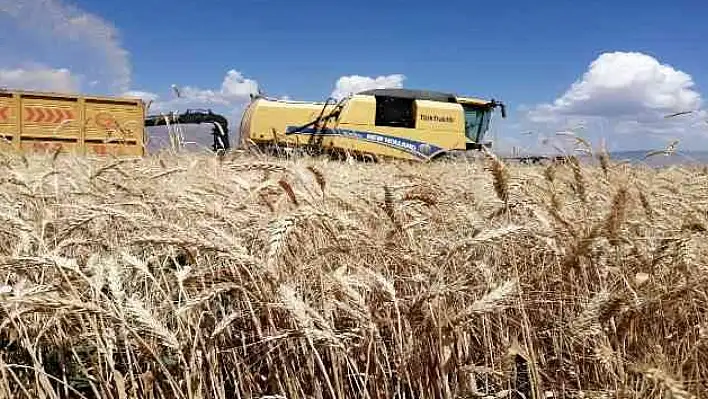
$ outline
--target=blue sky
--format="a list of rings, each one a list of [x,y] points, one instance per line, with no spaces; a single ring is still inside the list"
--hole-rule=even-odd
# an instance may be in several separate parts
[[[703,93],[708,90],[707,3],[699,1],[654,2],[624,1],[473,2],[469,1],[415,2],[226,1],[216,0],[206,3],[191,1],[124,0],[120,1],[0,0],[0,85],[137,95],[155,100],[155,109],[212,108],[237,119],[250,91],[259,87],[269,95],[320,101],[332,94],[338,81],[343,92],[375,86],[400,86],[441,90],[504,100],[509,106],[509,119],[496,122],[492,133],[503,144],[531,148],[539,144],[539,134],[553,136],[553,132],[573,129],[595,141],[604,139],[612,149],[641,149],[659,147],[677,138],[694,148],[705,145],[708,118],[703,111],[669,121],[662,117],[669,112],[704,109]],[[175,100],[169,85],[178,84],[186,98]]]

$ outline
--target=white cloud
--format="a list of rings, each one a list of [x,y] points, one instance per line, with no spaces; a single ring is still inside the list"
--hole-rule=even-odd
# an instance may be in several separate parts
[[[73,76],[68,69],[54,69],[44,68],[24,69],[19,68],[15,69],[0,69],[0,88],[12,90],[28,90],[47,91],[70,92],[77,92],[79,85],[79,81],[77,77]]]
[[[258,94],[259,86],[256,80],[246,78],[242,73],[233,69],[228,71],[222,80],[221,85],[218,89],[207,89],[198,87],[174,85],[174,89],[164,98],[153,92],[135,90],[122,93],[126,96],[140,98],[147,103],[152,101],[148,113],[153,114],[177,112],[181,113],[189,109],[209,109],[226,117],[229,123],[229,135],[233,146],[238,142],[238,129],[244,107],[249,103],[251,94]],[[201,125],[203,126],[184,126],[192,140],[204,146],[210,146],[212,139],[208,132],[211,126]],[[164,128],[150,128],[151,140],[162,146],[166,139]]]
[[[258,83],[254,80],[244,78],[242,74],[234,70],[230,70],[227,74],[222,84],[222,89],[221,91],[224,96],[232,101],[241,101],[247,99],[249,99],[251,94],[258,94]]]
[[[156,101],[159,97],[157,94],[150,92],[134,90],[132,91],[127,91],[121,95],[125,97],[138,98],[144,101],[145,103],[152,102]]]
[[[567,129],[582,126],[582,135],[598,141],[604,138],[618,146],[630,148],[643,148],[647,145],[656,146],[676,138],[688,140],[699,140],[708,134],[704,111],[700,111],[703,101],[690,75],[658,60],[649,55],[636,52],[612,52],[602,54],[590,64],[588,70],[557,99],[551,103],[537,105],[526,112],[526,125],[531,129],[537,128],[551,130]],[[670,114],[688,111],[694,113],[675,118],[665,118]]]
[[[166,101],[157,101],[152,105],[156,110],[165,111],[171,111],[176,108],[189,107],[207,107],[211,106],[234,107],[239,107],[246,103],[250,100],[250,94],[258,94],[258,82],[254,80],[245,78],[240,72],[232,69],[228,71],[222,82],[221,86],[218,90],[210,89],[206,89],[189,86],[180,87],[179,85],[175,85],[178,96]]]
[[[100,17],[58,0],[0,0],[0,16],[8,17],[16,28],[12,40],[39,40],[47,46],[46,54],[33,54],[33,56],[48,58],[50,52],[57,51],[60,58],[62,52],[73,56],[81,53],[81,59],[72,61],[90,64],[86,71],[99,81],[107,83],[113,92],[123,92],[129,89],[131,81],[131,67],[128,53],[122,46],[118,38],[117,31],[114,26]],[[99,60],[100,66],[94,64]],[[22,31],[25,35],[20,37]],[[72,66],[72,70],[78,69]]]
[[[660,62],[649,55],[633,52],[615,52],[602,54],[590,64],[589,70],[552,104],[543,104],[532,114],[544,121],[549,117],[568,115],[576,116],[631,117],[648,113],[670,113],[697,109],[701,103],[701,96],[693,89],[694,84],[690,75]]]
[[[345,97],[351,94],[366,90],[389,88],[401,88],[405,79],[405,76],[401,74],[391,74],[393,75],[379,76],[375,78],[357,75],[345,76],[339,78],[336,83],[335,88],[331,95],[332,97],[337,99]]]

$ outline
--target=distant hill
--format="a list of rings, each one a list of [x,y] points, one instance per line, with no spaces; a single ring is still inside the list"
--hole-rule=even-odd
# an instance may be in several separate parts
[[[708,151],[677,151],[670,155],[659,154],[644,158],[652,151],[622,151],[610,153],[611,158],[616,161],[622,160],[632,163],[642,163],[651,166],[689,165],[708,165]]]

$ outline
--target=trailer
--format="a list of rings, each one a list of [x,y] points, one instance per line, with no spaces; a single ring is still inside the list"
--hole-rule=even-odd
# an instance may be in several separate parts
[[[145,114],[145,107],[142,99],[130,98],[90,96],[48,92],[10,90],[12,91],[0,91],[0,142],[3,150],[14,150],[22,152],[55,151],[85,155],[144,156],[146,152],[146,138],[144,126]]]

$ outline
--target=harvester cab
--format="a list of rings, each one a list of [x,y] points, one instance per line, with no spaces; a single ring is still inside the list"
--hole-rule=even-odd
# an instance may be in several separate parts
[[[489,148],[493,144],[489,141],[484,141],[486,134],[489,130],[492,114],[495,108],[500,108],[502,118],[506,118],[506,105],[493,99],[487,102],[472,98],[459,97],[457,100],[462,106],[464,114],[466,145],[467,150],[479,149],[483,146]]]
[[[495,100],[485,100],[439,92],[396,88],[366,90],[338,100],[330,99],[324,102],[313,102],[272,99],[259,95],[253,97],[242,118],[241,137],[263,149],[281,149],[285,147],[304,148],[312,152],[339,153],[369,156],[375,158],[398,158],[427,161],[449,154],[481,149],[491,144],[483,142],[495,109],[501,108],[502,117],[506,117],[505,105]]]

